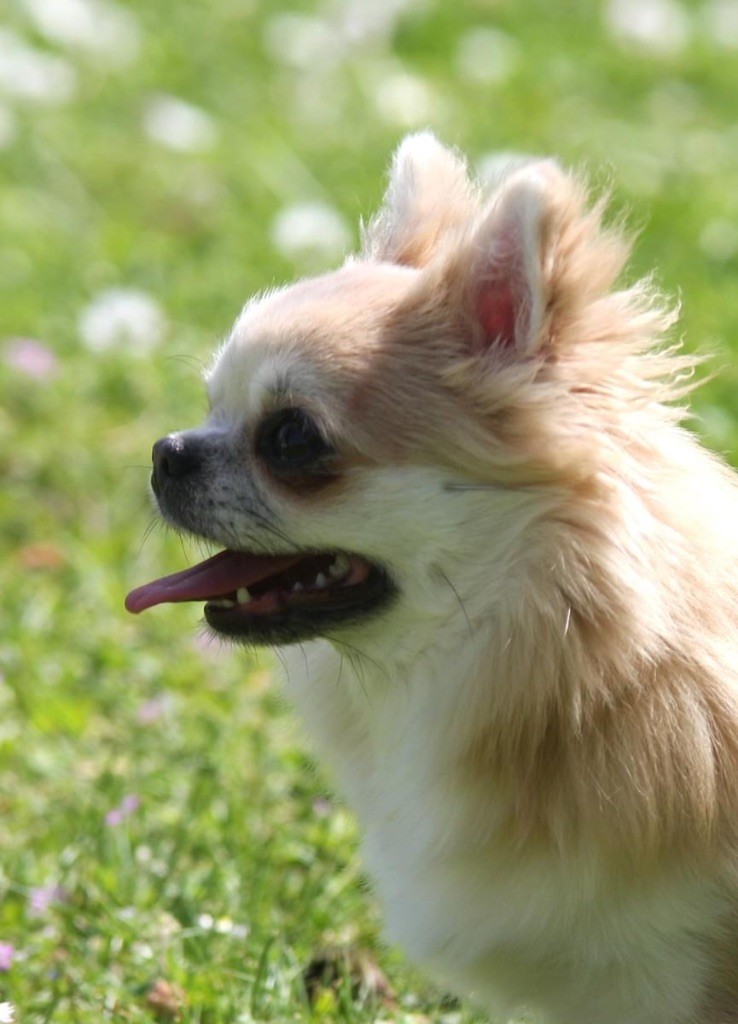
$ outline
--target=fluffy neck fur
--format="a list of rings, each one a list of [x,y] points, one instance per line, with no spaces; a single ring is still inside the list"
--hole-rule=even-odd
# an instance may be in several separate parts
[[[462,538],[436,564],[446,582],[435,608],[402,601],[393,618],[291,661],[289,690],[366,830],[366,859],[384,898],[392,934],[421,959],[467,962],[497,951],[468,983],[535,1003],[536,979],[553,978],[540,1002],[573,1022],[735,1021],[735,940],[718,938],[732,912],[738,874],[738,540],[738,490],[734,476],[679,425],[693,361],[664,346],[673,318],[648,283],[613,291],[629,248],[618,231],[602,227],[602,207],[587,208],[581,185],[545,169],[545,199],[533,187],[513,185],[493,209],[494,230],[509,240],[518,229],[522,257],[502,253],[526,278],[512,295],[522,310],[512,322],[496,292],[480,314],[503,316],[508,336],[485,341],[472,292],[495,278],[497,263],[469,276],[481,249],[485,217],[466,184],[448,208],[426,169],[424,203],[412,204],[420,175],[404,169],[400,151],[388,206],[368,229],[364,259],[393,260],[422,269],[420,282],[386,328],[386,380],[377,375],[376,396],[393,395],[393,380],[423,380],[428,351],[443,352],[423,456],[409,455],[408,465],[433,465],[500,490],[460,493],[448,528]],[[426,397],[408,385],[409,402],[374,404],[388,437],[412,437]],[[488,916],[482,926],[460,908],[479,905]],[[505,528],[505,501],[518,502]],[[477,881],[465,899],[464,872]],[[462,935],[469,937],[466,953],[454,952]],[[534,208],[537,232],[525,235]]]
[[[345,721],[337,728],[339,744],[349,735],[348,752],[359,735],[372,747],[407,742],[398,732],[398,706],[423,706],[423,731],[439,771],[457,770],[475,780],[486,779],[499,802],[504,792],[506,807],[505,835],[511,844],[540,843],[559,856],[595,844],[630,868],[687,851],[698,859],[716,844],[733,843],[738,771],[738,708],[732,640],[738,608],[738,589],[729,569],[736,545],[733,527],[738,508],[733,478],[675,426],[652,439],[649,459],[660,449],[659,494],[635,482],[639,459],[633,456],[628,479],[622,467],[582,487],[574,504],[563,494],[533,495],[523,514],[516,573],[506,578],[484,561],[443,569],[453,593],[417,618],[406,608],[394,624],[336,643],[336,657],[343,665],[329,670],[331,703],[345,702]],[[469,503],[471,525],[491,495],[456,498]],[[722,495],[707,519],[701,494]],[[482,550],[498,546],[492,536],[478,539]],[[318,733],[334,730],[332,714]]]
[[[439,615],[402,616],[384,633],[351,638],[348,646],[316,645],[290,660],[288,692],[362,823],[365,862],[385,907],[388,933],[439,979],[483,997],[498,1013],[512,1013],[524,1003],[568,1024],[677,1021],[727,1024],[738,993],[735,944],[728,925],[737,870],[735,826],[738,737],[732,616],[738,603],[729,565],[736,553],[729,520],[738,509],[731,477],[675,428],[668,427],[660,472],[671,479],[656,504],[649,489],[633,492],[631,481],[607,480],[576,508],[554,501],[540,517],[528,516],[522,572],[503,586],[489,587],[489,565],[465,566]],[[726,500],[696,539],[685,535],[704,489]],[[468,522],[475,521],[483,495],[476,495]]]

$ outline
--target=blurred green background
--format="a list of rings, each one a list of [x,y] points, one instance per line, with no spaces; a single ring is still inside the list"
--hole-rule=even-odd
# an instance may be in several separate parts
[[[204,408],[200,371],[251,291],[335,265],[357,242],[357,224],[380,200],[388,156],[405,131],[427,126],[465,151],[482,175],[500,152],[554,154],[614,189],[615,207],[641,233],[630,274],[655,270],[661,287],[680,298],[687,346],[712,353],[715,378],[696,395],[697,429],[728,458],[738,453],[738,331],[738,0],[530,0],[316,0],[294,4],[261,0],[6,0],[0,15],[0,673],[0,1017],[24,1022],[377,1020],[462,1022],[477,1019],[410,971],[396,952],[382,948],[375,906],[362,885],[354,825],[310,767],[267,662],[258,665],[201,637],[196,607],[165,607],[134,620],[122,611],[126,589],[199,555],[154,525],[146,493],[151,442],[165,432],[197,422]],[[345,961],[308,995],[304,969],[321,947],[347,945],[376,955],[396,994],[360,992]]]

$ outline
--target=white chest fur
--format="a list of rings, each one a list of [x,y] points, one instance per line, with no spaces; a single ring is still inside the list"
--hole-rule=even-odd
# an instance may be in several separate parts
[[[499,1013],[511,1013],[523,1006],[544,1011],[544,1018],[575,1024],[653,1024],[683,1020],[697,1001],[703,974],[698,947],[684,937],[690,929],[709,931],[715,904],[709,881],[687,882],[682,872],[624,883],[585,851],[570,859],[514,845],[500,825],[508,810],[492,787],[463,785],[453,770],[447,743],[454,733],[459,679],[474,671],[474,648],[434,633],[422,655],[423,643],[415,645],[414,665],[404,678],[388,677],[385,665],[368,660],[352,663],[327,644],[315,644],[289,660],[287,692],[308,727],[321,760],[329,766],[362,825],[364,861],[383,906],[387,935],[443,983],[474,994]]]

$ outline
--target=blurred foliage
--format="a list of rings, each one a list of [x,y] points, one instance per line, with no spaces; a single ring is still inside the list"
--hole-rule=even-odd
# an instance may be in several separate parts
[[[388,155],[405,131],[429,125],[479,166],[495,151],[556,154],[567,164],[585,168],[596,187],[613,187],[615,213],[625,212],[639,236],[631,274],[655,270],[662,287],[681,299],[687,345],[715,353],[717,375],[697,395],[700,430],[729,457],[737,452],[738,243],[737,8],[732,4],[643,0],[662,20],[648,36],[626,1],[355,0],[274,4],[268,0],[201,0],[156,5],[139,0],[17,0],[3,8],[0,41],[0,604],[0,941],[14,946],[13,964],[0,975],[0,1000],[12,1000],[21,1022],[336,1020],[466,1020],[378,944],[376,914],[359,881],[353,826],[303,760],[267,669],[198,641],[195,609],[165,608],[135,621],[121,609],[124,592],[145,578],[180,567],[191,553],[157,528],[148,535],[147,464],[152,439],[198,421],[204,406],[199,371],[251,292],[333,264],[381,195]],[[300,974],[318,943],[350,941],[378,950],[401,998],[391,1009],[325,992],[311,1011]],[[109,310],[110,289],[126,289],[120,333],[107,336],[90,311]],[[150,337],[130,323],[130,294],[145,297],[161,320]],[[44,912],[34,910],[34,893],[61,887]],[[107,10],[120,18],[106,34],[93,20]],[[134,794],[138,803],[111,825],[110,813]]]

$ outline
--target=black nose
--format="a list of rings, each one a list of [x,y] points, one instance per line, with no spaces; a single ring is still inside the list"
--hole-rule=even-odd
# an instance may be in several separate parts
[[[198,444],[192,439],[186,439],[181,435],[173,434],[158,440],[153,446],[152,455],[153,466],[151,480],[152,489],[157,497],[168,481],[184,477],[194,472],[202,462]]]

